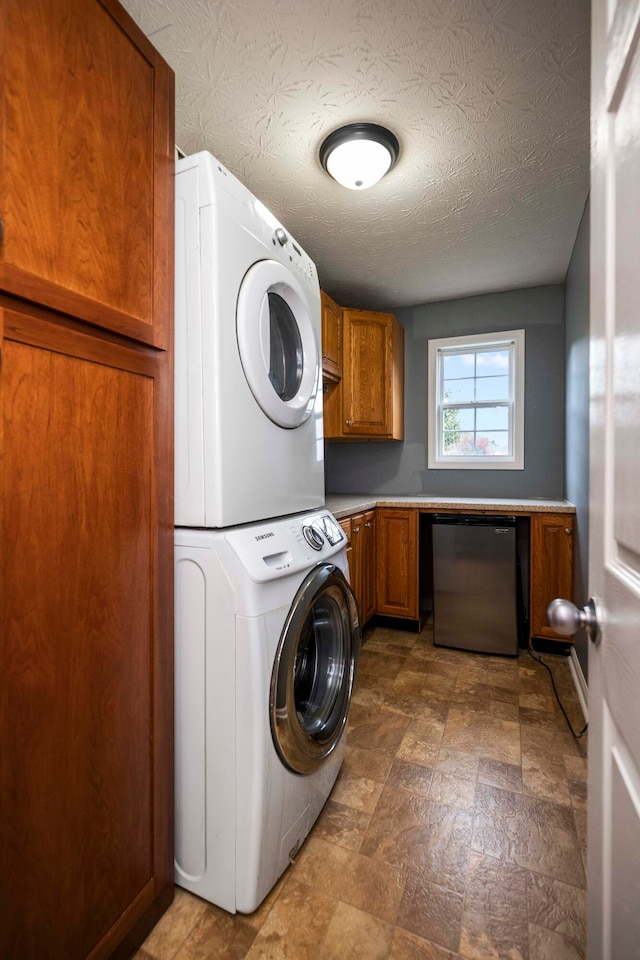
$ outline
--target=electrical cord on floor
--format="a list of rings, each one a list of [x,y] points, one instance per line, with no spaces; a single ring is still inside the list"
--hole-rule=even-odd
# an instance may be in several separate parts
[[[556,686],[552,670],[546,662],[538,655],[534,652],[530,637],[527,648],[529,654],[535,661],[543,666],[548,671],[551,681],[553,690],[558,704],[561,710],[567,724],[576,742],[580,740],[588,729],[588,721],[579,733],[575,732],[564,707],[560,699]]]

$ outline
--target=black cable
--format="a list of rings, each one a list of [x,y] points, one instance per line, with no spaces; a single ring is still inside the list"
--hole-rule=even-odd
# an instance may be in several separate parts
[[[527,650],[529,654],[535,661],[543,666],[548,672],[551,679],[552,687],[558,704],[561,710],[567,724],[576,742],[580,740],[588,728],[588,721],[577,735],[573,728],[566,711],[560,699],[556,686],[552,670],[546,662],[539,656],[535,655],[532,647],[531,638],[529,638]]]

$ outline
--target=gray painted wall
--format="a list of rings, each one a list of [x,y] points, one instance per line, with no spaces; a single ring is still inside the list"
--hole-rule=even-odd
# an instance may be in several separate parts
[[[325,443],[326,488],[328,493],[368,493],[406,495],[438,494],[454,496],[562,498],[564,494],[564,285],[553,285],[428,304],[394,311],[405,328],[405,442]],[[427,339],[525,328],[525,470],[427,470]]]
[[[577,506],[574,562],[574,597],[577,604],[582,605],[588,600],[589,456],[589,202],[587,202],[577,236],[565,283],[566,426],[565,451],[565,496]],[[588,640],[582,630],[576,637],[575,649],[586,679],[588,673]]]

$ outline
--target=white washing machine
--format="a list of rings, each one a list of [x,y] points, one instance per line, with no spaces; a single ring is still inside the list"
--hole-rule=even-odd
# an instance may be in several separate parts
[[[324,504],[324,456],[322,423],[320,290],[315,265],[283,227],[251,193],[209,153],[202,152],[176,162],[176,264],[175,309],[176,337],[175,524],[188,527],[225,527],[316,508]]]
[[[293,859],[329,796],[343,757],[348,712],[360,640],[357,606],[349,585],[345,535],[331,514],[325,510],[221,531],[176,529],[175,538],[176,633],[176,799],[175,883],[231,912],[255,910]]]

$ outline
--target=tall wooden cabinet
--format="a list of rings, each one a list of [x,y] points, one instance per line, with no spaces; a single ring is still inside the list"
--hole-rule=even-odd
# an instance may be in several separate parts
[[[128,956],[169,903],[173,894],[172,808],[173,582],[173,373],[172,350],[173,203],[173,74],[126,14],[113,0],[5,0],[1,8],[3,141],[0,157],[0,264],[2,505],[0,695],[0,955],[5,960],[96,960]]]

